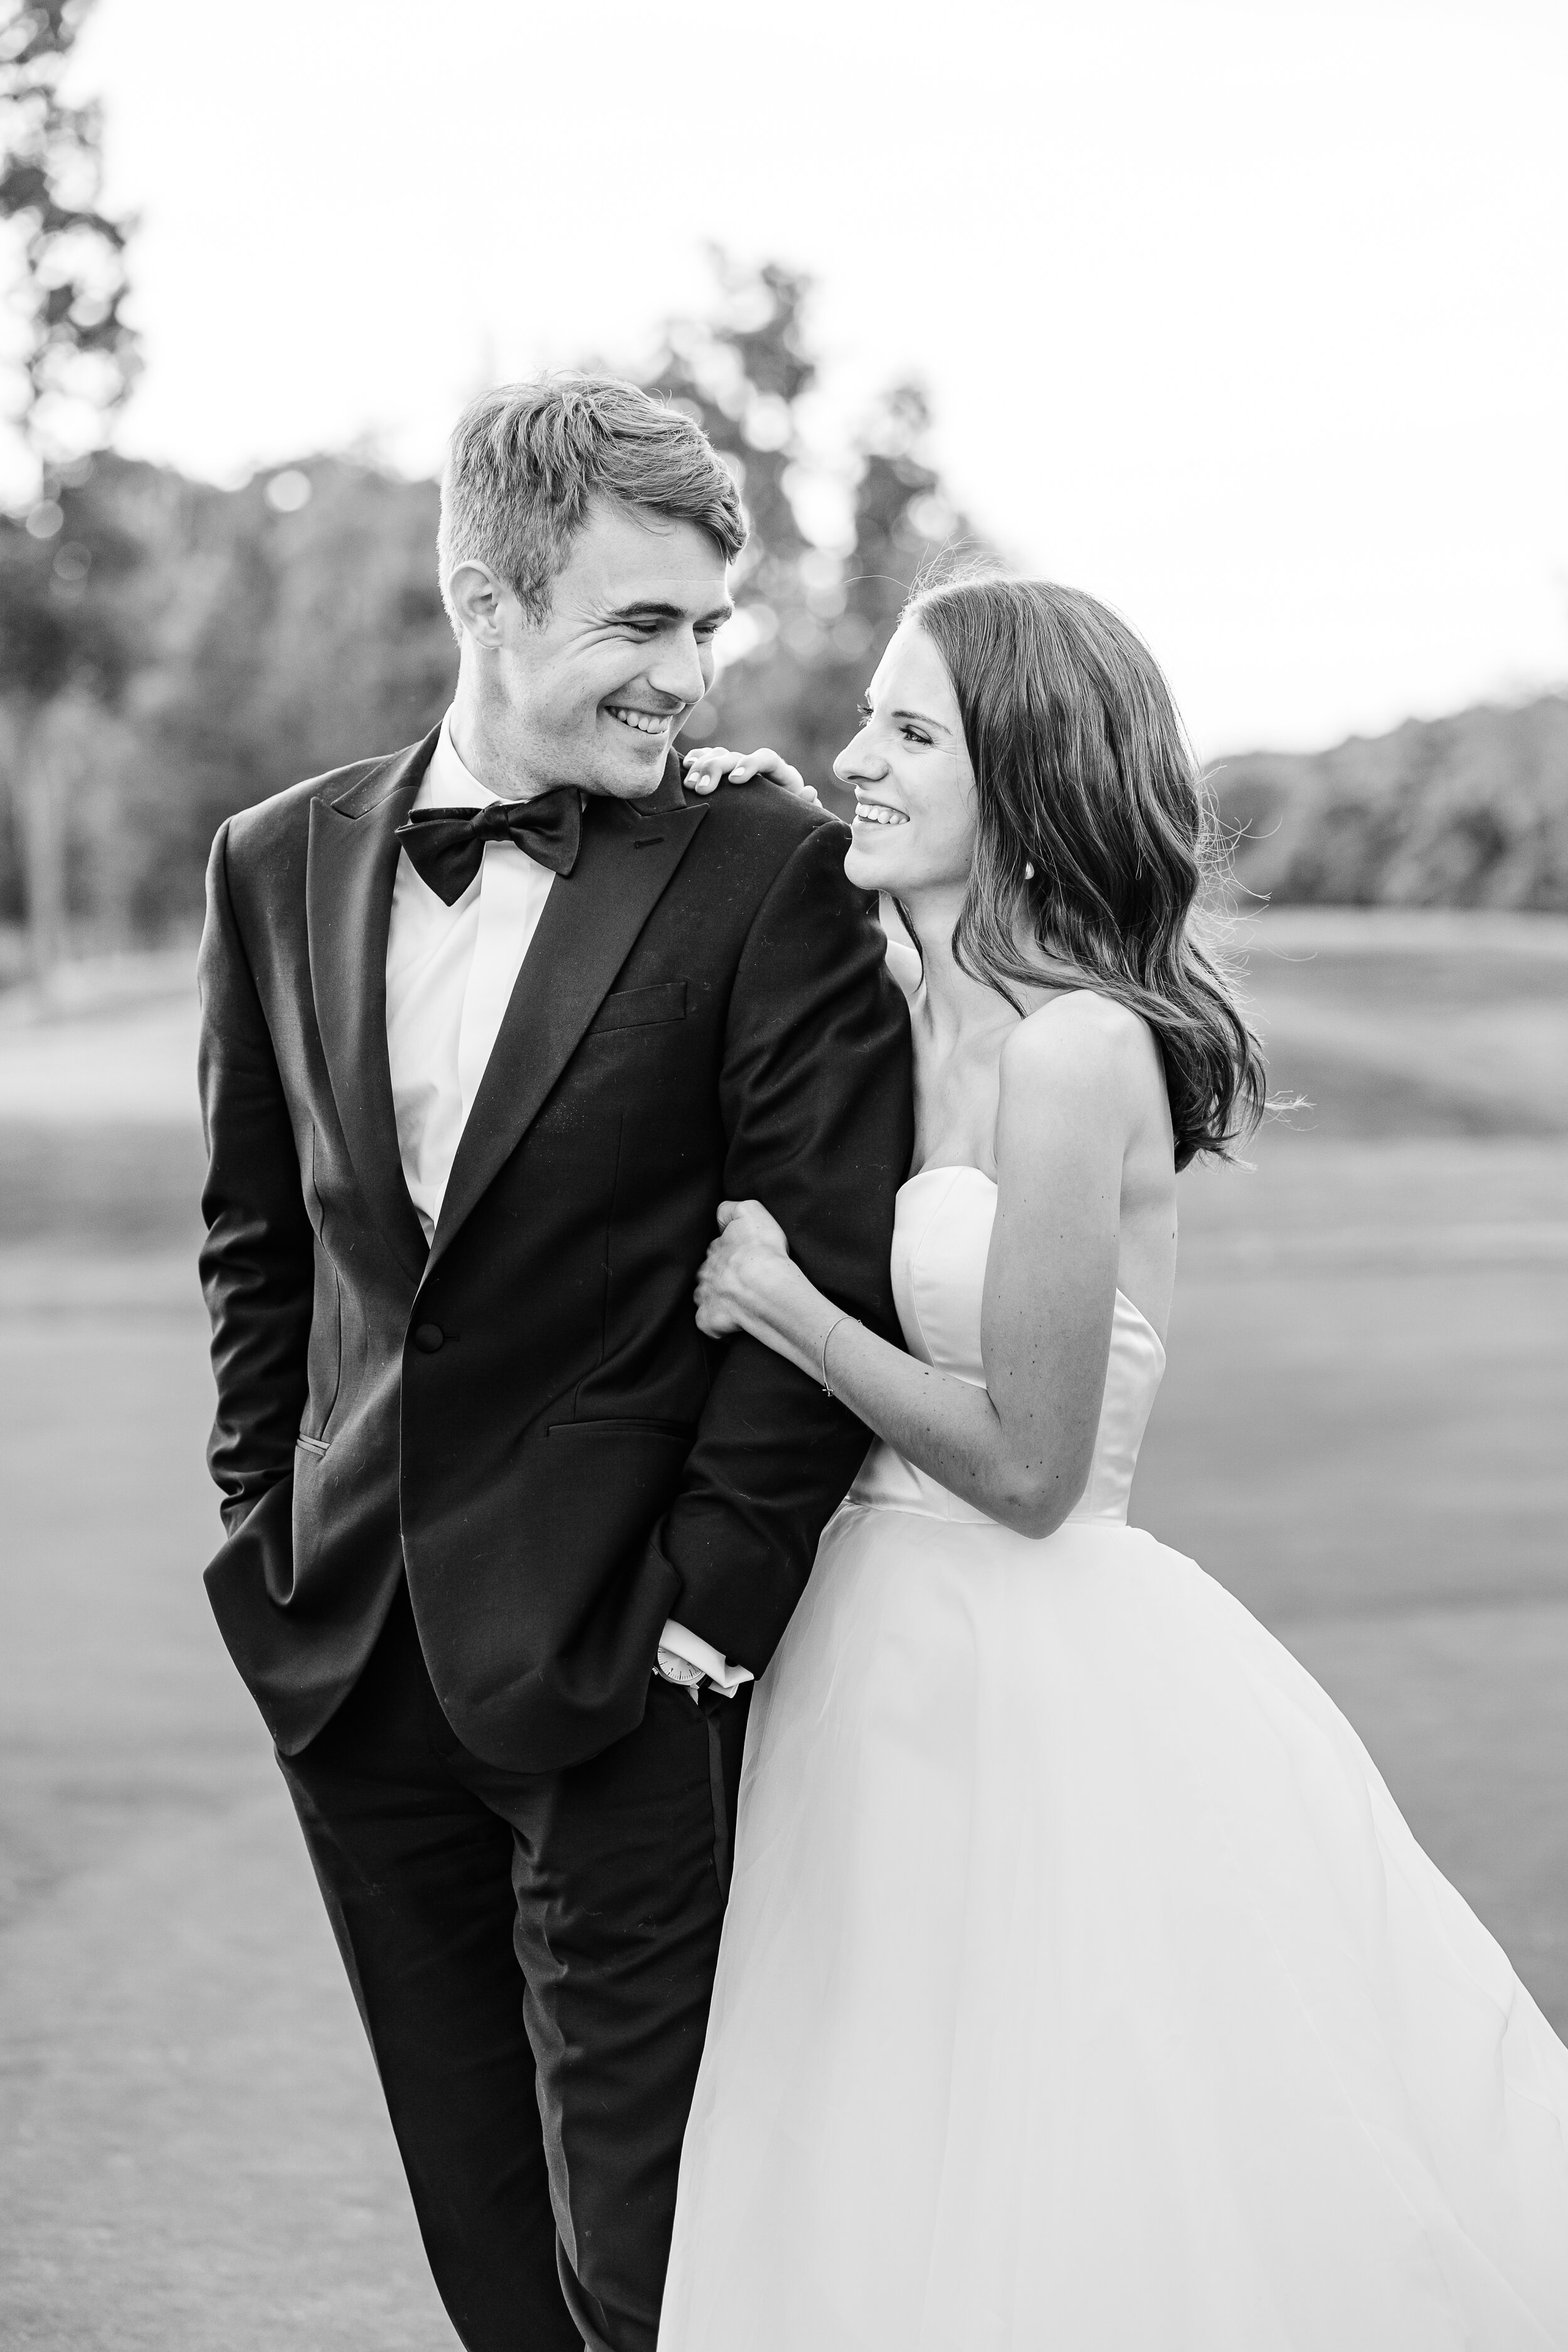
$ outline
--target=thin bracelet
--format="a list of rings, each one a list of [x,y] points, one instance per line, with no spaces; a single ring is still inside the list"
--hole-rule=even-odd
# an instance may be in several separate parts
[[[827,1349],[831,1339],[843,1322],[856,1319],[847,1312],[839,1315],[828,1328],[823,1341],[821,1354],[821,1386],[824,1393],[831,1399],[837,1401],[829,1382],[827,1372]]]

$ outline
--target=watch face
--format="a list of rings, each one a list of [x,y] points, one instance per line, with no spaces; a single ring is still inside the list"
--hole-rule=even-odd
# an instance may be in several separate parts
[[[662,1649],[658,1652],[655,1671],[663,1679],[687,1686],[694,1685],[702,1679],[702,1670],[673,1651]]]

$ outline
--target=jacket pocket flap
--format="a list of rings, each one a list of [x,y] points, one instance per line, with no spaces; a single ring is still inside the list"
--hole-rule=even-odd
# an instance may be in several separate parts
[[[679,1443],[689,1448],[696,1437],[696,1424],[658,1419],[621,1417],[602,1419],[588,1419],[548,1424],[547,1434],[551,1438],[594,1436],[648,1436]]]
[[[639,989],[611,992],[604,1001],[586,1034],[593,1035],[624,1028],[682,1020],[686,1013],[687,982],[680,980]]]

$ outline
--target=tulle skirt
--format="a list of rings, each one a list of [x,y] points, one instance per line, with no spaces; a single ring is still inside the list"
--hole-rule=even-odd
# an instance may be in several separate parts
[[[705,2054],[685,2152],[659,2347],[668,2352],[1436,2352],[1568,2346],[1568,2056],[1488,1932],[1415,1843],[1356,1734],[1309,1675],[1221,1586],[1141,1531],[1071,1524],[1046,1541],[880,1507],[847,1507],[828,1528],[805,1599],[754,1699],[739,1819],[735,1873]]]

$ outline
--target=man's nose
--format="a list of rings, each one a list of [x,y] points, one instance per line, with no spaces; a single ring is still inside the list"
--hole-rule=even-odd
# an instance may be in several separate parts
[[[684,633],[661,639],[646,673],[649,686],[659,695],[692,707],[701,700],[708,688],[700,650],[694,635]]]

